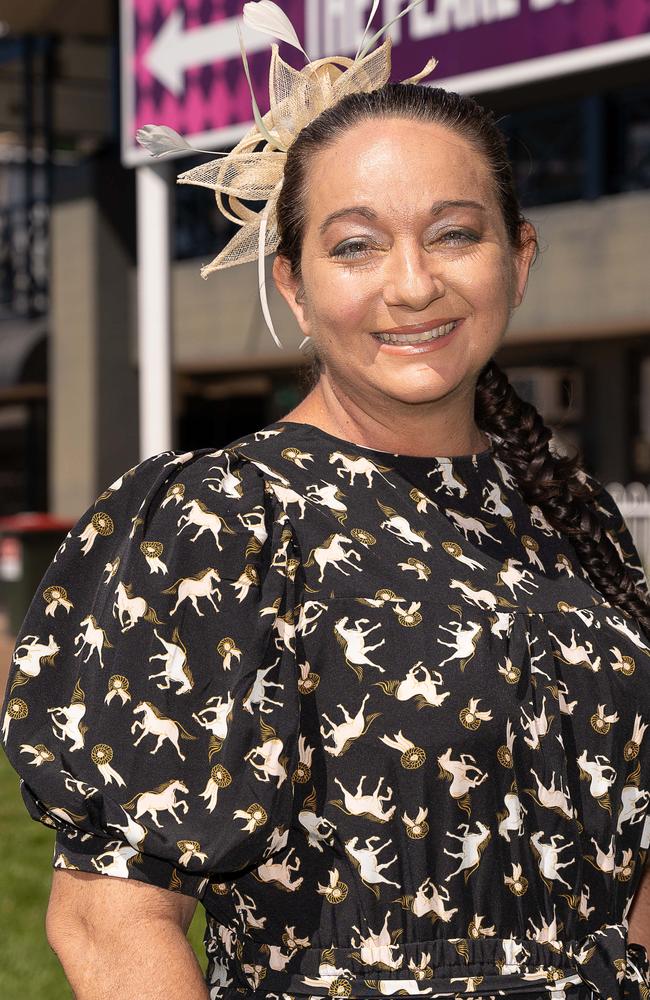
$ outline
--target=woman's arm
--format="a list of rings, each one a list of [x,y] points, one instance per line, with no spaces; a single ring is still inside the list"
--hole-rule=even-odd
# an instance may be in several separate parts
[[[628,941],[644,945],[650,957],[650,863],[647,863],[644,870],[632,904],[628,925]]]
[[[208,993],[202,971],[186,936],[198,899],[131,879],[110,878],[105,875],[56,869],[53,873],[51,893],[46,918],[47,940],[59,959],[76,1000],[158,1000],[162,997],[178,1000],[208,1000]]]

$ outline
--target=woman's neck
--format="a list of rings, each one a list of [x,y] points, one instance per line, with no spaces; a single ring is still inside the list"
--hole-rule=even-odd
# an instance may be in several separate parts
[[[392,421],[388,415],[379,418],[367,412],[357,403],[349,400],[321,385],[322,379],[301,402],[282,419],[311,424],[334,436],[355,441],[359,444],[382,451],[426,456],[432,454],[467,454],[479,452],[490,447],[490,440],[475,424],[472,413],[464,411],[462,419],[437,418],[435,422],[422,420],[410,424],[399,419]]]

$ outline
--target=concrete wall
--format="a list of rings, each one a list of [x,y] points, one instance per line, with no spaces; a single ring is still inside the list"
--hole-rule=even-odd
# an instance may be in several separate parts
[[[618,332],[650,332],[650,293],[647,238],[650,219],[650,192],[634,192],[594,201],[554,206],[530,211],[528,216],[538,229],[542,251],[531,273],[525,299],[515,316],[508,336],[514,341],[523,340],[608,337]]]
[[[51,229],[51,301],[49,351],[49,423],[50,511],[61,516],[79,516],[79,498],[87,499],[93,491],[96,476],[97,414],[95,402],[97,377],[95,338],[97,291],[94,273],[96,233],[93,206],[88,198],[58,206],[53,211]]]
[[[78,517],[106,486],[138,460],[137,372],[130,359],[129,349],[135,324],[131,288],[132,262],[116,230],[92,196],[58,203],[53,210],[51,226],[52,281],[49,348],[49,421],[50,512],[61,516]]]

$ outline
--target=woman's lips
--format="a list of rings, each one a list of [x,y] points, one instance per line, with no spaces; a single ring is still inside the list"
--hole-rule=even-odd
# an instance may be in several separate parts
[[[444,318],[432,320],[427,323],[409,326],[397,327],[380,331],[374,331],[375,334],[417,334],[444,327],[453,322],[460,322],[457,317]]]
[[[454,339],[464,320],[457,320],[455,326],[451,332],[439,337],[430,340],[415,344],[403,343],[396,344],[382,341],[373,333],[373,338],[378,346],[382,353],[410,356],[416,354],[430,353],[444,348]],[[436,323],[428,328],[435,329],[443,324]]]

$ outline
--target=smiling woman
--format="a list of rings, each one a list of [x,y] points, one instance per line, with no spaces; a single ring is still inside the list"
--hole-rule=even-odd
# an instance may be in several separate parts
[[[472,408],[477,380],[498,370],[490,361],[506,332],[512,312],[521,302],[537,243],[533,227],[521,216],[506,158],[504,142],[487,113],[471,100],[443,90],[410,84],[388,84],[373,93],[350,95],[304,128],[288,153],[284,183],[278,199],[279,246],[274,265],[275,281],[312,346],[314,389],[293,413],[293,417],[317,421],[330,430],[376,446],[415,454],[467,452],[485,441]]]
[[[286,997],[379,1000],[392,994],[559,1000],[575,988],[575,999],[648,1000],[650,965],[644,945],[628,940],[628,919],[650,843],[650,596],[635,544],[612,497],[577,460],[554,453],[543,417],[515,393],[493,358],[523,297],[536,247],[535,230],[521,215],[503,140],[491,116],[469,98],[412,82],[373,84],[373,63],[348,60],[341,74],[326,60],[281,78],[298,98],[246,139],[269,142],[260,154],[238,152],[222,171],[208,163],[200,183],[234,196],[279,190],[276,221],[242,213],[243,231],[206,270],[229,265],[278,243],[273,276],[313,350],[315,383],[295,411],[225,446],[152,456],[113,481],[70,531],[42,581],[18,636],[2,712],[2,738],[31,816],[56,830],[49,935],[81,1000],[111,995],[221,1000]],[[206,910],[206,977],[193,964],[183,936],[197,899]],[[349,71],[351,92],[315,115],[311,101],[328,100]],[[267,1],[253,7],[283,29],[279,7]]]

